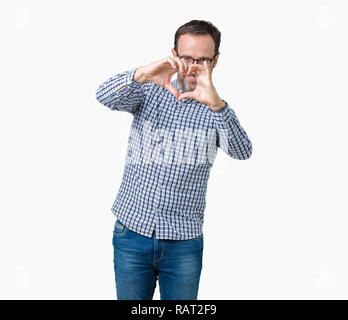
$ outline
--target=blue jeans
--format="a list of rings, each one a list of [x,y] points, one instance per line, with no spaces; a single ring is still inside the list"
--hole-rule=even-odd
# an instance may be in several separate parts
[[[117,299],[120,300],[152,300],[156,286],[157,278],[159,282],[161,300],[197,300],[198,289],[202,266],[203,246],[203,235],[193,239],[185,240],[178,240],[156,239],[154,231],[151,239],[139,234],[129,229],[125,226],[117,219],[115,224],[113,233],[114,265]]]

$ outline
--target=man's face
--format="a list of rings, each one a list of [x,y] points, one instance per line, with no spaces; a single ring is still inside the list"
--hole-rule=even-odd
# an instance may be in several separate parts
[[[173,57],[189,56],[196,59],[203,58],[208,58],[212,59],[214,55],[215,51],[215,44],[212,36],[208,34],[204,35],[185,34],[180,36],[177,46],[178,53],[172,48]],[[178,72],[177,77],[178,83],[183,92],[193,91],[195,88],[197,83],[194,75],[189,76],[183,75]],[[218,54],[211,63],[213,69],[218,61],[219,54]]]

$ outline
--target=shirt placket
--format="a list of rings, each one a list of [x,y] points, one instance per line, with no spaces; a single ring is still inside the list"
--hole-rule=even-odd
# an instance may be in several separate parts
[[[162,199],[165,199],[165,182],[166,174],[168,169],[168,165],[162,161],[158,164],[159,168],[158,182],[154,199],[154,206],[155,226],[154,230],[157,238],[166,236],[164,233],[163,227],[161,227],[162,223],[160,214],[161,206]],[[175,104],[175,109],[173,115],[175,119],[167,119],[172,122],[171,129],[173,132],[180,127],[180,111],[184,106],[184,102],[176,101]],[[170,162],[174,162],[174,154],[172,152]],[[172,148],[175,148],[175,136],[172,142]],[[158,129],[158,124],[157,127]]]

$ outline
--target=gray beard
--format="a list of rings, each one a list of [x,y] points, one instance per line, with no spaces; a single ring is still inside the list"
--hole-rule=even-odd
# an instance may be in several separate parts
[[[182,77],[177,76],[177,80],[180,88],[183,92],[183,93],[185,92],[189,92],[195,90],[191,88],[190,87],[187,83],[185,78],[180,78]]]
[[[195,90],[191,88],[190,87],[186,81],[186,79],[178,74],[177,75],[177,81],[181,90],[182,90],[184,94],[184,92],[189,92]],[[212,71],[213,73],[213,70]]]

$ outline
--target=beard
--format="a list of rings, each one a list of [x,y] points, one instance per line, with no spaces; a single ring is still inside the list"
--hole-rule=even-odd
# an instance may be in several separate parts
[[[189,92],[194,90],[196,86],[196,82],[193,83],[189,81],[188,80],[185,76],[183,76],[178,73],[177,74],[177,80],[180,87],[183,92]]]
[[[177,81],[181,90],[184,92],[189,92],[195,90],[197,83],[197,81],[196,77],[192,77],[194,78],[194,81],[191,80],[191,81],[185,76],[179,73],[177,73]],[[210,71],[213,72],[213,69]]]

